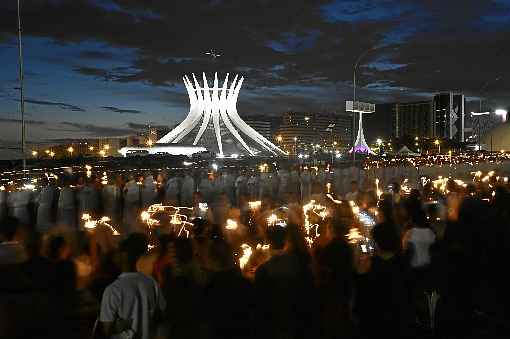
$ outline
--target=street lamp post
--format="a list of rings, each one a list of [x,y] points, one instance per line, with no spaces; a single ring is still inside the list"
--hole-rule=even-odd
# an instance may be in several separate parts
[[[21,130],[21,139],[22,143],[21,147],[22,153],[22,164],[24,171],[26,168],[26,131],[25,118],[24,95],[24,77],[23,62],[22,39],[22,32],[21,9],[21,0],[18,0],[17,3],[18,31],[18,39],[19,61],[19,74],[20,96],[20,100],[21,122],[22,125]]]
[[[438,151],[439,155],[441,153],[441,149],[440,142],[437,138],[434,143],[434,144],[438,146]]]
[[[354,64],[353,71],[353,105],[355,105],[356,101],[356,80],[357,82],[356,74],[360,62],[361,62],[362,58],[372,51],[384,48],[387,48],[391,46],[372,46],[372,47],[366,50],[362,53],[359,55]],[[352,141],[353,165],[354,167],[355,159],[355,153],[354,146],[356,142],[356,132],[355,134],[356,126],[356,112],[352,112],[353,114]],[[361,114],[363,113],[358,113]]]
[[[359,55],[354,64],[353,71],[353,105],[356,101],[356,74],[359,63],[363,57],[371,51],[375,49],[375,47],[371,47],[371,48],[366,50],[362,53]],[[353,116],[352,135],[352,141],[353,167],[355,163],[355,153],[354,147],[356,140],[355,132],[356,128],[356,113],[352,112]]]

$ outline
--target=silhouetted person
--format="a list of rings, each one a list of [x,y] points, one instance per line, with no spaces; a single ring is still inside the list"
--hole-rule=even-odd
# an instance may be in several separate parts
[[[208,254],[208,269],[210,272],[209,281],[204,291],[203,298],[203,318],[206,324],[206,329],[212,339],[224,339],[251,338],[253,304],[252,289],[248,281],[244,279],[235,261],[230,245],[224,240],[220,238],[215,238],[210,241]]]
[[[278,226],[269,229],[268,234],[272,255],[271,259],[258,268],[255,275],[256,301],[256,320],[258,335],[268,338],[294,338],[309,337],[307,332],[310,328],[310,318],[314,314],[310,314],[310,299],[313,299],[314,293],[310,267],[308,263],[309,259],[299,249],[296,243],[291,244],[293,235],[288,238],[286,229]]]
[[[371,266],[368,272],[360,277],[357,298],[357,308],[360,319],[360,326],[361,334],[370,338],[380,337],[382,333],[389,333],[392,337],[403,338],[409,336],[411,328],[410,310],[411,312],[410,293],[406,281],[409,272],[407,258],[401,254],[399,235],[394,224],[383,223],[375,226],[372,232],[373,238],[376,245],[376,253],[372,259]]]
[[[320,338],[344,338],[352,334],[352,326],[351,321],[350,306],[354,285],[354,277],[353,254],[351,248],[341,233],[344,227],[335,223],[332,232],[332,237],[330,241],[317,248],[314,253],[314,273],[317,290],[319,313],[319,321],[318,325]]]

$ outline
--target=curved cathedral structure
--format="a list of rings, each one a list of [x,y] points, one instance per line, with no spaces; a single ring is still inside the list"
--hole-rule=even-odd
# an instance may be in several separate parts
[[[191,81],[188,76],[184,76],[183,80],[189,96],[190,104],[190,111],[186,118],[176,127],[166,135],[156,142],[156,146],[163,144],[179,144],[204,147],[221,157],[233,154],[239,154],[254,155],[261,154],[286,155],[286,153],[252,128],[239,116],[237,109],[237,101],[244,78],[236,75],[229,85],[229,74],[227,74],[220,88],[217,73],[215,75],[212,86],[209,86],[205,73],[202,74],[203,81],[201,85],[193,73]]]

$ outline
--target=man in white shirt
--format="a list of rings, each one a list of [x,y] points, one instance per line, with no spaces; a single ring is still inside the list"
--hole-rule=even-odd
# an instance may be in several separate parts
[[[151,339],[156,331],[157,322],[166,307],[166,302],[160,288],[154,279],[136,270],[136,262],[146,253],[147,245],[147,239],[145,235],[133,232],[127,239],[123,241],[120,247],[121,257],[122,275],[105,289],[102,299],[99,320],[101,324],[102,333],[105,338],[130,338]]]
[[[359,192],[358,187],[358,183],[355,181],[351,181],[351,188],[350,192],[347,193],[345,197],[345,200],[357,202]]]

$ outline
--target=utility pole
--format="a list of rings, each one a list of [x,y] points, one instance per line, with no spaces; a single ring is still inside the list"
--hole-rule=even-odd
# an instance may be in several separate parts
[[[27,169],[26,168],[26,142],[25,119],[24,94],[24,79],[23,62],[22,39],[22,33],[21,10],[21,0],[18,0],[17,3],[18,28],[18,39],[19,61],[19,72],[20,94],[20,100],[21,122],[21,140],[22,162],[23,170]]]

